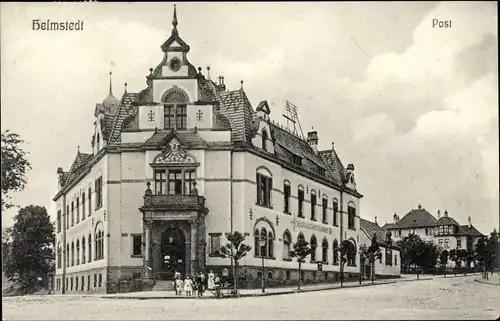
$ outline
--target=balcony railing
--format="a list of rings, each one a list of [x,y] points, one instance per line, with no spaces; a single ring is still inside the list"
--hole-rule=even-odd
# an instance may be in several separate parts
[[[144,197],[144,208],[151,209],[179,210],[201,210],[205,208],[205,199],[203,196],[195,195],[149,195]]]

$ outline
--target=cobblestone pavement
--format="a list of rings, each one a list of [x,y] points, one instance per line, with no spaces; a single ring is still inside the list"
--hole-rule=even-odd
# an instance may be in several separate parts
[[[230,319],[234,320],[291,319],[417,319],[446,319],[450,320],[467,319],[497,319],[500,315],[500,294],[497,287],[474,281],[481,276],[475,276],[427,279],[414,282],[402,282],[371,286],[272,296],[219,300],[201,300],[193,299],[179,300],[157,299],[145,300],[123,299],[105,299],[97,297],[67,296],[32,296],[3,298],[3,320],[155,320],[176,319],[203,320]]]

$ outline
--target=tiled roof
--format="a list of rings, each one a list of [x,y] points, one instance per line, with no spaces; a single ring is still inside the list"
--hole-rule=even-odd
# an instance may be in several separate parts
[[[387,245],[386,239],[386,235],[387,231],[385,230],[376,223],[361,218],[360,221],[360,228],[364,230],[371,240],[374,234],[376,234],[377,238],[377,243],[381,244],[382,245]]]
[[[409,228],[429,226],[433,226],[436,221],[436,219],[434,216],[424,209],[413,209],[391,227],[392,228]]]
[[[340,160],[335,150],[332,147],[332,150],[319,151],[318,154],[328,165],[331,168],[334,175],[334,178],[336,182],[341,183],[345,181],[344,173],[345,169]]]
[[[215,121],[214,128],[218,129],[231,130],[231,126],[230,122],[227,118],[227,117],[223,115],[216,110],[214,111],[215,115]]]
[[[106,114],[104,115],[104,119],[101,119],[101,123],[100,124],[103,136],[103,140],[104,139],[108,140],[113,124],[115,116],[116,115]]]
[[[460,225],[460,227],[459,234],[463,234],[473,236],[485,236],[480,232],[473,226],[469,227],[468,225]]]
[[[385,229],[389,229],[395,224],[393,223],[387,223],[383,225],[382,228]]]
[[[115,115],[111,129],[109,141],[110,143],[121,142],[121,131],[124,120],[128,117],[134,114],[135,108],[132,103],[136,100],[138,94],[134,93],[125,93],[123,96],[119,106],[118,105],[117,111]]]
[[[222,115],[226,116],[230,123],[232,128],[231,135],[231,139],[234,141],[249,141],[251,138],[251,124],[253,109],[243,89],[223,92],[218,92],[220,99],[220,103],[221,105],[219,110]],[[217,94],[213,95],[217,98]]]
[[[461,225],[452,218],[448,216],[444,216],[440,218],[433,224],[437,226],[442,225]]]
[[[62,177],[65,177],[65,186],[71,183],[81,171],[84,167],[85,169],[85,164],[92,159],[93,155],[89,154],[81,153],[78,151],[74,161],[68,173],[67,172],[65,176]]]

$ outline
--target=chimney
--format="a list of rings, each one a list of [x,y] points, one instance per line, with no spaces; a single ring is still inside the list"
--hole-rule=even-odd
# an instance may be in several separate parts
[[[444,215],[444,217],[448,217],[448,213],[447,210],[445,210]]]
[[[471,218],[469,215],[468,220],[468,227],[471,228],[472,226],[471,222]]]
[[[308,143],[312,148],[317,155],[318,149],[318,136],[316,131],[311,131],[313,132],[308,132],[307,141]]]
[[[63,169],[60,167],[58,167],[57,170],[57,174],[62,174],[63,173]]]
[[[438,210],[437,212],[438,220],[441,218],[441,213],[439,209]]]
[[[422,206],[420,203],[418,206],[418,210],[422,210]]]
[[[399,219],[398,215],[395,213],[394,212],[393,220],[394,218],[394,223],[397,223]]]

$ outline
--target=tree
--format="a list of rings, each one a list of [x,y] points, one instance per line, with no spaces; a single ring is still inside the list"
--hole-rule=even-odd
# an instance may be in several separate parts
[[[451,261],[454,262],[454,269],[455,277],[457,274],[457,268],[459,264],[460,258],[459,251],[456,249],[452,249],[451,251],[450,249],[449,256]]]
[[[374,233],[370,247],[367,248],[367,257],[369,261],[369,263],[371,267],[371,277],[372,283],[374,283],[375,269],[375,261],[382,258],[382,254],[378,243],[376,234]]]
[[[341,287],[343,286],[344,276],[344,268],[347,262],[348,262],[348,258],[355,256],[355,252],[356,250],[354,246],[350,241],[346,240],[345,240],[341,242],[339,250],[340,261],[341,281]]]
[[[29,206],[20,209],[14,220],[15,222],[12,228],[12,233],[11,258],[8,263],[5,273],[8,279],[18,284],[24,293],[29,293],[37,290],[38,278],[46,279],[48,273],[53,272],[54,266],[54,254],[53,247],[55,238],[54,231],[54,227],[45,208],[37,206]]]
[[[312,250],[307,241],[306,242],[304,238],[299,237],[297,241],[293,246],[293,250],[290,252],[290,256],[296,258],[299,266],[299,273],[298,290],[300,290],[301,274],[301,269],[302,263],[306,262],[305,261],[305,258],[310,254]]]
[[[235,233],[230,234],[227,238],[229,242],[221,248],[221,253],[223,257],[229,257],[234,261],[233,270],[234,290],[237,290],[238,286],[238,279],[237,274],[238,276],[238,270],[239,260],[245,256],[253,248],[243,243],[245,239],[244,235],[237,231],[233,232]]]
[[[19,138],[21,136],[8,130],[1,134],[1,195],[1,209],[3,211],[14,206],[11,202],[10,192],[15,191],[22,191],[26,183],[26,179],[25,175],[28,170],[31,169],[31,165],[27,158],[27,153],[18,146],[25,142]]]
[[[421,268],[424,272],[436,266],[439,253],[437,246],[431,243],[425,242],[416,234],[409,234],[396,244],[401,248],[401,254],[402,262],[403,266],[407,269],[412,266],[416,267],[417,276],[418,280]]]
[[[488,253],[487,252],[486,242],[485,238],[481,238],[477,241],[475,249],[475,254],[476,258],[483,270],[483,278],[488,278],[488,276],[486,268],[486,261]]]
[[[447,250],[445,250],[441,252],[440,257],[440,264],[443,269],[444,273],[444,277],[446,277],[446,268],[448,260],[448,256],[449,254]]]
[[[487,266],[491,273],[492,275],[494,270],[499,268],[498,264],[499,254],[498,256],[499,248],[499,236],[495,228],[491,233],[490,236],[486,242],[487,262],[486,261]]]

